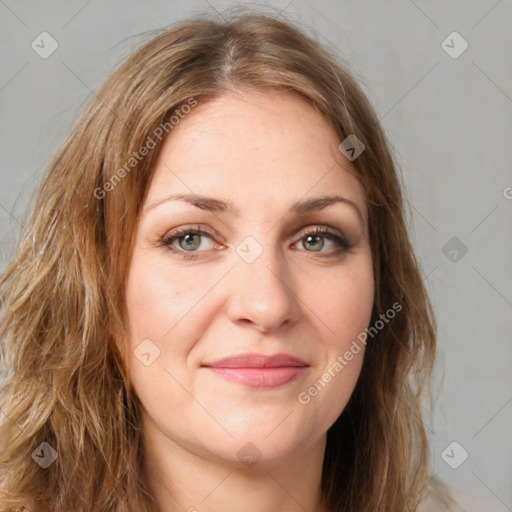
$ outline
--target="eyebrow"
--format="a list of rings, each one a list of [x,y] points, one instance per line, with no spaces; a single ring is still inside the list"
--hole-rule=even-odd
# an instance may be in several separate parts
[[[228,201],[203,195],[193,194],[173,194],[165,197],[144,208],[143,214],[169,201],[182,200],[202,210],[218,213],[225,213],[236,216],[240,216],[240,210],[232,203]],[[363,225],[366,225],[366,221],[361,210],[355,201],[339,195],[326,195],[328,196],[315,197],[297,201],[289,209],[287,214],[306,215],[324,209],[329,206],[336,203],[343,203],[352,207],[356,212]]]

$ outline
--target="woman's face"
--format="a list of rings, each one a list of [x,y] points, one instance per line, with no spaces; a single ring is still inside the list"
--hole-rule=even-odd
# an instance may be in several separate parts
[[[325,442],[325,433],[346,406],[360,373],[364,351],[351,349],[357,337],[369,324],[374,295],[372,262],[367,230],[364,192],[358,180],[346,170],[351,166],[336,148],[341,141],[313,108],[294,95],[272,92],[240,96],[226,95],[205,104],[199,104],[176,125],[163,145],[140,220],[127,282],[127,304],[131,340],[126,358],[135,391],[143,406],[145,435],[166,446],[178,446],[204,458],[245,463],[251,460],[274,465]],[[346,200],[322,201],[324,196],[340,196]],[[352,350],[352,359],[343,356]],[[184,199],[169,198],[180,194]]]

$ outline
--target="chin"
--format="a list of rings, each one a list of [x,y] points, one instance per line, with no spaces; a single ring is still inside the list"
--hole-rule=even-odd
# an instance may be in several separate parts
[[[281,419],[277,422],[255,423],[249,424],[243,429],[241,425],[236,435],[224,437],[224,442],[213,443],[206,448],[210,450],[225,461],[240,467],[255,468],[271,467],[288,462],[319,440],[321,436],[305,438],[299,426],[286,425],[286,420]]]

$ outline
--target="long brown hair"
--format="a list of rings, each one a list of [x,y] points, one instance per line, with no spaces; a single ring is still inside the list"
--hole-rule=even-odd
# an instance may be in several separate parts
[[[321,113],[342,141],[353,133],[367,148],[352,164],[366,192],[375,281],[375,298],[371,326],[397,302],[403,310],[368,342],[362,372],[348,406],[327,433],[322,485],[327,507],[333,512],[417,511],[429,483],[429,449],[422,413],[422,397],[427,394],[437,346],[434,316],[410,242],[405,220],[406,210],[398,176],[381,126],[363,92],[347,70],[325,49],[291,23],[264,14],[238,13],[225,20],[200,17],[182,22],[159,33],[137,50],[111,75],[76,124],[47,169],[13,258],[0,279],[1,322],[0,327],[1,352],[0,421],[0,509],[4,512],[26,509],[32,511],[157,511],[140,470],[142,460],[141,405],[131,388],[118,344],[127,338],[124,287],[139,215],[163,138],[154,136],[163,124],[172,137],[171,116],[192,99],[203,103],[228,91],[277,89],[302,96]],[[36,462],[38,457],[48,457],[58,455],[46,469]],[[139,150],[147,145],[150,137],[155,146],[142,158]]]

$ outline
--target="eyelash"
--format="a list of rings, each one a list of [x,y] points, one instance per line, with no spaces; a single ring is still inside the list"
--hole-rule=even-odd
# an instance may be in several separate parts
[[[179,256],[184,259],[191,260],[197,258],[199,253],[204,251],[185,251],[172,246],[174,241],[188,234],[205,235],[211,238],[216,235],[197,226],[197,229],[189,228],[178,228],[165,235],[161,241],[161,245],[166,247],[166,249]],[[336,229],[326,226],[319,226],[311,230],[304,232],[296,243],[301,241],[310,236],[321,236],[334,242],[338,248],[327,256],[335,256],[348,251],[353,247],[353,243],[348,240],[343,234]],[[316,251],[306,251],[314,254]]]

